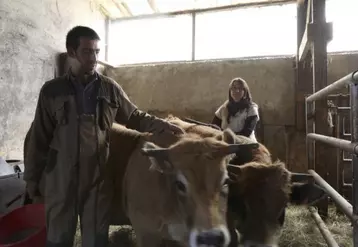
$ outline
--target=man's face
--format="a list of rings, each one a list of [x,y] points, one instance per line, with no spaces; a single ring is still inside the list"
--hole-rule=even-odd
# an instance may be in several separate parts
[[[83,37],[81,37],[79,41],[80,41],[79,46],[76,51],[73,50],[69,52],[70,57],[71,57],[76,60],[77,60],[77,66],[74,66],[77,71],[77,73],[89,74],[93,74],[96,68],[97,64],[99,51],[100,51],[98,41],[99,43],[99,40],[95,40]]]

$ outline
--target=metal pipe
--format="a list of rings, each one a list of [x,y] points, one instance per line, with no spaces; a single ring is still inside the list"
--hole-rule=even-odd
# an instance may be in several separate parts
[[[350,153],[358,154],[358,143],[353,143],[347,140],[337,138],[323,135],[313,133],[309,133],[308,135],[307,133],[307,138],[313,140],[318,141],[324,143],[333,147],[335,147]]]
[[[351,112],[350,110],[351,116],[351,142],[358,142],[358,85],[356,84],[351,84],[350,87],[350,100]],[[357,217],[358,211],[358,160],[357,153],[352,155],[352,160],[351,162],[353,170],[352,179],[352,196],[353,210],[353,214],[356,218]],[[354,247],[358,247],[358,227],[357,225],[353,225],[353,239]]]
[[[318,91],[306,98],[306,102],[310,102],[321,99],[328,96],[329,94],[346,86],[350,84],[351,83],[357,84],[358,82],[358,70],[357,70],[345,76],[331,84],[322,89]]]
[[[331,233],[324,222],[321,218],[317,212],[314,208],[310,206],[308,209],[310,212],[312,217],[316,223],[318,228],[320,231],[326,242],[329,247],[339,247],[339,246],[333,237]]]
[[[192,14],[192,61],[195,61],[196,43],[196,14],[194,11]]]
[[[349,110],[352,108],[349,106],[347,107],[337,107],[337,110],[343,110],[341,111],[345,110]]]
[[[313,170],[308,170],[308,173],[312,175],[317,184],[323,188],[326,192],[341,209],[352,222],[354,224],[358,225],[358,217],[355,215],[353,215],[353,209],[351,204],[344,198],[332,187],[320,176]]]

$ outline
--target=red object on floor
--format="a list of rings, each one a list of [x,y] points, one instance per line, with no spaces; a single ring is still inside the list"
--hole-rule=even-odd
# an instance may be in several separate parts
[[[45,208],[44,204],[29,204],[22,207],[17,208],[6,214],[0,217],[0,247],[45,247],[46,243],[46,227],[45,212]],[[17,241],[15,243],[14,239],[16,234],[19,235],[16,237]],[[18,237],[21,233],[22,238]]]

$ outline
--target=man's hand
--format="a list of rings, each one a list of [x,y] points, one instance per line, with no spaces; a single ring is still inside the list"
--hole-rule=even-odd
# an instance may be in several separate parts
[[[131,114],[130,118],[126,124],[127,129],[128,128],[137,130],[141,132],[147,132],[155,134],[159,134],[163,132],[167,132],[169,133],[178,135],[179,134],[184,134],[185,132],[183,129],[163,119],[159,118],[137,109]]]
[[[167,121],[160,119],[158,119],[156,120],[160,122],[155,124],[154,125],[154,133],[160,133],[165,131],[168,132],[175,134],[184,134],[185,132],[183,129],[176,125],[172,124]]]

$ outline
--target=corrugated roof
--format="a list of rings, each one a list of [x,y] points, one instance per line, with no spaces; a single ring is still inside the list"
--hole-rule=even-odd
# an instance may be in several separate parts
[[[165,14],[165,13],[182,12],[194,10],[203,10],[224,7],[234,7],[250,5],[259,5],[289,2],[296,2],[293,0],[226,0],[94,0],[104,14],[111,19],[115,19],[150,15]]]

